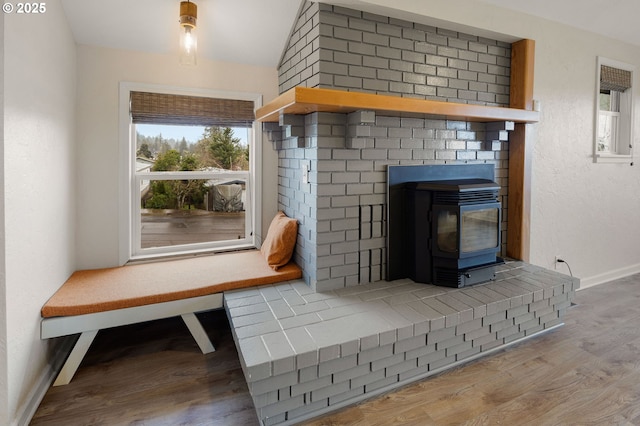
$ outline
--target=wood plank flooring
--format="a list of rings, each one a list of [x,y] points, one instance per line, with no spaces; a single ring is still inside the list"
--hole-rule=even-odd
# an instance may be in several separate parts
[[[375,425],[640,425],[640,274],[577,292],[576,305],[568,310],[563,327],[479,360],[334,413],[306,422],[305,426]],[[219,311],[200,316],[218,351],[203,356],[178,318],[101,331],[71,384],[49,389],[30,425],[224,425],[253,426],[259,424],[247,389],[224,313]]]

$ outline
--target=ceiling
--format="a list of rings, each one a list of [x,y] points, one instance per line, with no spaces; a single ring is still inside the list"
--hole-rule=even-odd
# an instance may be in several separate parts
[[[223,61],[276,67],[298,11],[301,0],[194,0],[198,8],[197,16],[198,56]],[[178,51],[179,29],[179,0],[61,0],[76,42],[83,44],[164,54]]]
[[[198,7],[198,55],[208,59],[273,67],[278,63],[302,0],[195,0]],[[178,51],[178,30],[179,0],[61,0],[76,41],[83,44],[165,54]],[[621,40],[640,46],[640,31],[637,26],[637,18],[640,14],[640,0],[475,0],[483,3],[487,3],[556,21]],[[393,0],[389,0],[389,5],[393,6]]]
[[[640,31],[638,27],[638,16],[640,16],[640,1],[635,0],[494,0],[478,0],[483,2],[554,21],[640,46]]]

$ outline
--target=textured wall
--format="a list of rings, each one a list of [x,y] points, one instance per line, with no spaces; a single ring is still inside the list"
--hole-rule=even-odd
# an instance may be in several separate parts
[[[76,173],[76,54],[75,43],[59,0],[47,2],[46,15],[33,16],[6,15],[4,19],[3,154],[2,173],[3,245],[0,272],[0,410],[0,424],[7,425],[27,424],[40,398],[44,396],[52,378],[52,355],[61,348],[58,342],[40,340],[40,308],[74,270],[76,205],[81,199],[74,194],[78,177]]]

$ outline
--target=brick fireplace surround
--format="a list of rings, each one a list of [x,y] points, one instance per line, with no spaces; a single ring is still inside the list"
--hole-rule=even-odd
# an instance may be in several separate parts
[[[304,271],[303,280],[225,294],[225,304],[248,385],[260,420],[264,425],[292,424],[425,377],[557,327],[579,284],[578,280],[515,260],[499,268],[497,281],[459,290],[414,283],[409,280],[386,281],[386,167],[391,165],[493,163],[503,208],[503,242],[509,241],[508,210],[523,208],[509,201],[509,154],[509,132],[514,124],[440,119],[430,116],[403,116],[363,110],[346,113],[317,111],[302,115],[281,114],[278,123],[264,123],[264,129],[279,155],[278,203],[288,216],[298,218],[299,232],[294,258]],[[303,5],[279,68],[281,94],[295,87],[308,87],[488,106],[512,107],[511,44],[330,5],[307,2]],[[503,245],[502,256],[510,254],[507,245]]]

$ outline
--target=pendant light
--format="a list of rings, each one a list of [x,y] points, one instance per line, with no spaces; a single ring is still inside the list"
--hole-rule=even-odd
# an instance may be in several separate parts
[[[190,1],[180,1],[180,17],[179,21],[180,25],[180,63],[184,65],[196,65],[197,38],[196,31],[197,9],[197,5]]]

